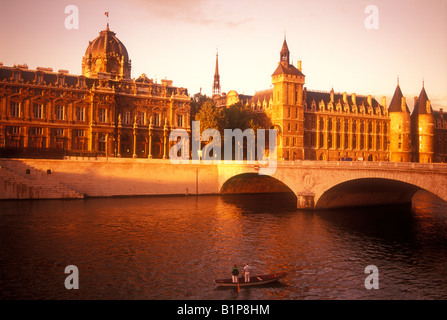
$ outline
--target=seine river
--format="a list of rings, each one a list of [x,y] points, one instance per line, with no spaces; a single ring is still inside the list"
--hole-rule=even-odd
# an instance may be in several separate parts
[[[287,195],[201,196],[32,201],[0,201],[0,299],[73,299],[228,300],[239,299],[248,300],[405,299],[447,299],[447,205],[427,194],[419,193],[411,208],[396,207],[307,212],[295,209],[294,199]],[[259,274],[278,271],[288,271],[288,275],[278,283],[259,287],[235,289],[215,287],[214,278],[229,278],[231,268],[235,263],[240,267],[249,262],[254,272]],[[67,290],[64,284],[67,276],[64,269],[70,265],[77,266],[79,273],[79,289]],[[366,290],[365,285],[365,266],[377,266],[379,289]]]

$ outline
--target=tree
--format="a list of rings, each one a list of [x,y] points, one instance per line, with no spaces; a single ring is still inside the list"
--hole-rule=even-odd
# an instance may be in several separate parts
[[[198,112],[196,113],[195,118],[196,121],[200,121],[200,125],[201,133],[205,130],[211,128],[216,129],[223,132],[222,128],[223,120],[222,112],[216,108],[214,103],[211,99],[207,99],[201,106]]]
[[[190,110],[191,108],[190,115],[190,119],[194,120],[196,115],[200,110],[203,104],[207,101],[211,100],[211,98],[210,98],[205,95],[201,93],[196,93],[191,99]]]
[[[240,101],[223,110],[223,117],[224,125],[225,129],[240,129],[243,131],[249,128],[253,129],[256,132],[257,129],[267,129],[271,128],[271,122],[268,118],[264,112],[254,112],[251,108],[244,106]]]

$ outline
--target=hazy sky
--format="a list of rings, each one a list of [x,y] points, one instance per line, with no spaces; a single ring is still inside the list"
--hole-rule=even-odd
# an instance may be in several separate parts
[[[279,54],[285,34],[294,64],[301,59],[308,89],[318,90],[354,93],[361,95],[373,94],[380,102],[380,96],[387,95],[389,104],[399,76],[401,88],[412,110],[413,97],[419,95],[424,80],[427,93],[435,109],[447,107],[447,0],[343,0],[339,1],[307,0],[71,0],[22,0],[8,1],[2,0],[0,14],[0,61],[6,66],[25,63],[32,69],[41,66],[69,70],[71,74],[81,74],[81,61],[90,40],[95,39],[108,23],[104,12],[108,11],[110,28],[125,45],[132,61],[132,77],[137,78],[143,73],[154,80],[167,79],[173,80],[175,86],[186,87],[192,95],[200,90],[207,95],[211,94],[217,48],[219,53],[219,66],[222,91],[236,90],[240,93],[251,94],[271,87],[271,76],[279,60]],[[64,9],[71,4],[79,9],[79,29],[67,29],[64,22],[69,15]],[[377,14],[365,10],[369,4],[378,9]],[[370,25],[379,27],[371,30],[364,25]]]

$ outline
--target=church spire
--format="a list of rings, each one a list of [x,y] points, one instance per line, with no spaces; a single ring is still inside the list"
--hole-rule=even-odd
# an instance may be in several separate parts
[[[280,53],[280,63],[284,65],[286,67],[288,67],[290,60],[290,52],[287,44],[286,39],[284,36],[284,40]]]
[[[221,93],[220,81],[220,77],[218,67],[218,52],[216,52],[216,59],[215,70],[213,86],[213,96],[216,95],[220,95]]]

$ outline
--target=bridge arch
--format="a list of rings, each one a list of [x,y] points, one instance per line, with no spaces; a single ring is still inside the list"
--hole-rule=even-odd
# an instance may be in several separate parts
[[[253,193],[294,193],[294,191],[281,181],[273,177],[266,175],[260,175],[257,173],[250,172],[252,173],[241,173],[231,177],[223,183],[220,189],[220,194],[230,194]]]
[[[307,161],[278,162],[275,173],[268,177],[261,178],[256,170],[257,166],[244,164],[238,165],[223,164],[218,166],[219,176],[219,189],[221,193],[266,193],[279,186],[279,192],[287,192],[291,189],[297,198],[297,208],[307,209],[324,208],[383,205],[392,204],[411,203],[413,195],[419,190],[425,190],[447,202],[447,166],[430,164],[398,163]],[[266,179],[260,182],[256,179]]]
[[[315,199],[315,208],[320,209],[343,207],[374,206],[377,205],[405,204],[411,203],[413,197],[416,192],[420,190],[426,190],[419,186],[398,180],[382,178],[360,178],[346,181],[335,185],[327,190],[317,199]]]

